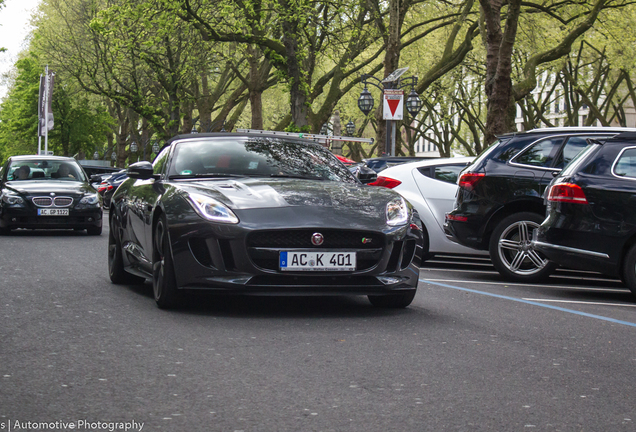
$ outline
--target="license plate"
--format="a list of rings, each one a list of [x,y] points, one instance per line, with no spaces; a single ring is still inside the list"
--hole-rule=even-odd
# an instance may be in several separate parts
[[[69,216],[69,209],[38,209],[38,216]]]
[[[356,252],[328,252],[298,251],[290,252],[286,252],[280,252],[279,259],[281,271],[352,271],[356,270]]]

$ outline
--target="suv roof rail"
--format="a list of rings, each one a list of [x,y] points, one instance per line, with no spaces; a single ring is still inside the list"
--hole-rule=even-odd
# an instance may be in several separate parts
[[[631,130],[629,131],[620,133],[620,134],[613,137],[613,139],[636,139],[636,131]]]

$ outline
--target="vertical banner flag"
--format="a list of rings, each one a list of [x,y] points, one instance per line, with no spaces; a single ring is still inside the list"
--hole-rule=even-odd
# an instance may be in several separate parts
[[[397,89],[385,89],[383,92],[383,120],[403,120],[404,104],[403,105],[404,95],[404,91]]]
[[[54,122],[52,107],[52,101],[54,77],[55,76],[54,72],[49,72],[47,67],[46,73],[40,77],[39,99],[38,110],[39,127],[38,128],[38,136],[43,136],[47,135],[47,131],[53,130]]]

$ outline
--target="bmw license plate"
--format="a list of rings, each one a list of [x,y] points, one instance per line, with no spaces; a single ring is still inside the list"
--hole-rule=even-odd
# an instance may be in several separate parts
[[[352,271],[356,270],[356,252],[326,252],[304,251],[296,251],[292,252],[286,251],[282,251],[279,256],[280,270],[283,271]]]
[[[69,209],[38,209],[37,211],[38,216],[69,216]]]

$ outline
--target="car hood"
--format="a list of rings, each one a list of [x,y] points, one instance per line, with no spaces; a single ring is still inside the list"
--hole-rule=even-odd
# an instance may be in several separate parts
[[[175,183],[176,187],[186,192],[192,192],[207,195],[220,201],[234,210],[296,206],[311,206],[328,207],[343,211],[362,211],[377,214],[384,216],[386,209],[386,203],[400,195],[389,189],[342,182],[293,179],[235,179],[231,180],[216,180],[181,183]]]
[[[5,187],[18,193],[27,195],[31,194],[50,193],[62,194],[85,193],[93,192],[92,188],[86,183],[77,181],[59,180],[50,180],[48,179],[43,181],[37,180],[30,180],[12,181],[5,183]]]

